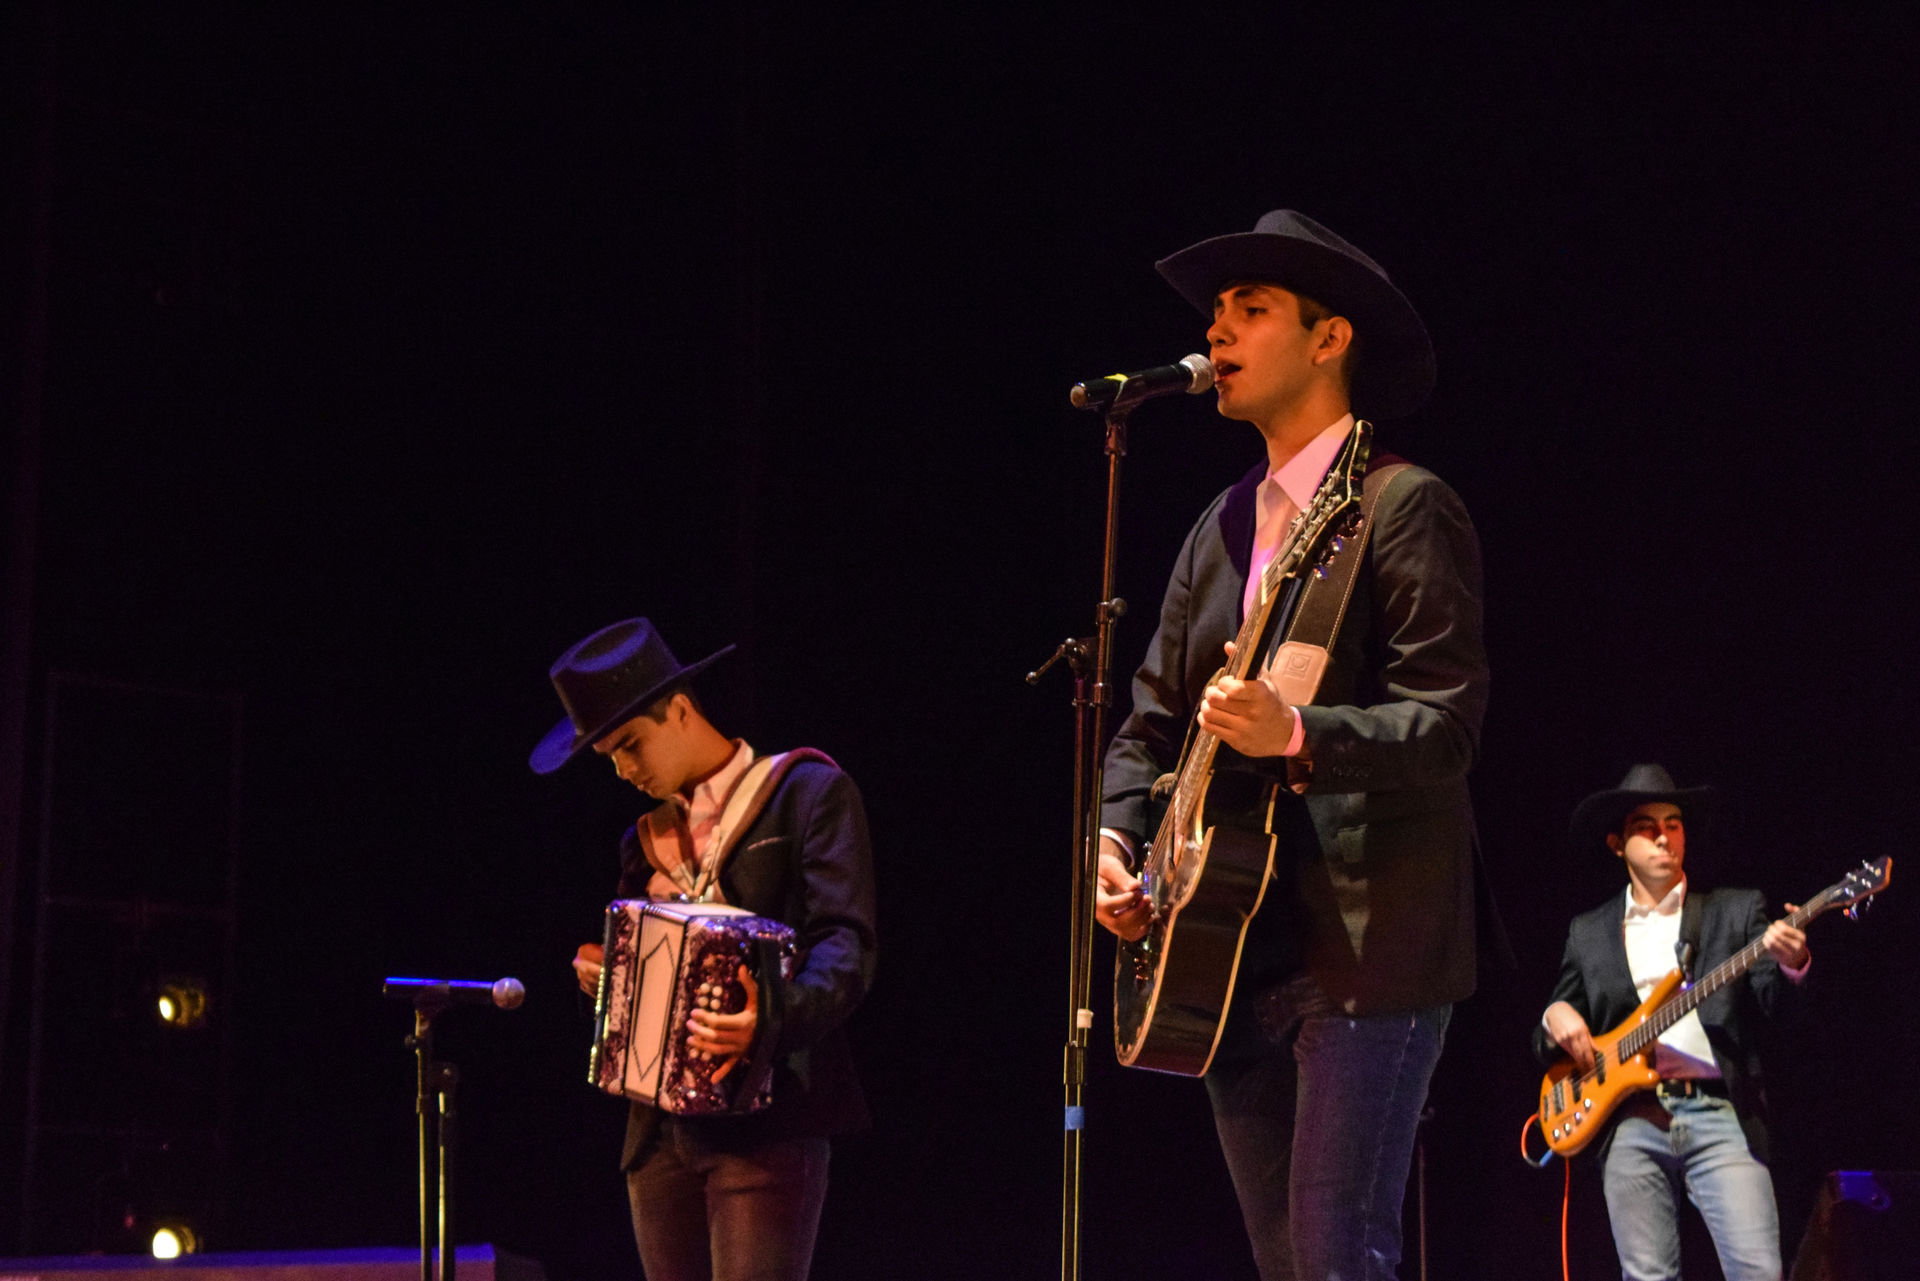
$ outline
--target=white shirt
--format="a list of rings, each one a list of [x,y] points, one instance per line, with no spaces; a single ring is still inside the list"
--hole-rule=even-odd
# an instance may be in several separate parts
[[[1622,930],[1629,970],[1639,1000],[1644,1002],[1658,981],[1678,966],[1677,945],[1687,882],[1683,879],[1656,904],[1647,907],[1635,902],[1632,885],[1627,886]],[[1721,1077],[1697,1011],[1692,1011],[1661,1035],[1655,1045],[1652,1067],[1664,1079]],[[1698,956],[1692,959],[1698,973]]]

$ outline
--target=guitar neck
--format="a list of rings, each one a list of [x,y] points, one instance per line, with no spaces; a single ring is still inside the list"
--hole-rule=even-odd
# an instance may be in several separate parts
[[[1619,1057],[1623,1060],[1638,1053],[1695,1009],[1703,1001],[1737,981],[1765,954],[1763,933],[1700,979],[1678,992],[1629,1033],[1622,1037],[1618,1045]],[[1830,908],[1836,897],[1835,888],[1830,887],[1784,919],[1797,930]]]

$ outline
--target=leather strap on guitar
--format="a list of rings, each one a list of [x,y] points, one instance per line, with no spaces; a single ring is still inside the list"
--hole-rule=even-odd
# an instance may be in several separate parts
[[[1370,541],[1374,512],[1387,489],[1410,465],[1396,462],[1369,472],[1363,480],[1359,528],[1342,536],[1345,546],[1331,557],[1324,577],[1309,576],[1288,624],[1283,643],[1279,645],[1266,666],[1289,705],[1311,704],[1318,690]]]
[[[1683,973],[1683,981],[1689,983],[1693,980],[1695,966],[1698,961],[1703,927],[1704,902],[1702,896],[1689,892],[1684,896],[1676,946],[1676,963]]]
[[[1325,567],[1325,576],[1308,576],[1283,638],[1266,665],[1286,702],[1295,706],[1312,704],[1321,683],[1370,541],[1375,510],[1388,488],[1410,465],[1396,462],[1368,472],[1363,480],[1359,527],[1341,536],[1344,544]],[[1289,786],[1302,791],[1310,778],[1311,766],[1294,759],[1288,761]]]

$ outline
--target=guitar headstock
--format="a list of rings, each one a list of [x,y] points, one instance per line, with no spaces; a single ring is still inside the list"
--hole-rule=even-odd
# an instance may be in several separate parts
[[[1892,860],[1889,855],[1871,862],[1864,862],[1835,885],[1832,890],[1832,905],[1842,907],[1849,919],[1857,919],[1874,895],[1885,889],[1890,882]]]

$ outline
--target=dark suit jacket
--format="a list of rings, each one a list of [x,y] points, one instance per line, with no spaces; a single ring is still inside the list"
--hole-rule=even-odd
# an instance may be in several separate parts
[[[1767,1152],[1759,1040],[1767,1021],[1791,1013],[1798,1005],[1799,988],[1784,977],[1771,957],[1763,955],[1742,980],[1705,999],[1696,1010],[1754,1153],[1764,1160]],[[1597,1033],[1609,1031],[1633,1013],[1640,1003],[1628,966],[1623,933],[1624,896],[1617,894],[1572,921],[1552,1000],[1570,1003]],[[1700,977],[1760,936],[1768,925],[1761,893],[1750,889],[1697,890],[1689,884],[1688,899],[1699,898],[1701,917],[1700,953],[1692,972]],[[1548,1066],[1564,1054],[1537,1022],[1533,1030],[1534,1053]]]
[[[725,902],[794,927],[803,958],[787,990],[784,1020],[780,1028],[771,1107],[749,1116],[689,1119],[717,1144],[745,1147],[788,1137],[829,1135],[866,1127],[869,1116],[841,1027],[871,986],[876,956],[874,879],[866,818],[857,788],[845,773],[820,761],[803,761],[793,766],[754,824],[739,839],[719,877]],[[619,898],[644,898],[652,870],[631,827],[621,841]],[[622,1164],[630,1169],[661,1114],[637,1101],[631,1108]]]
[[[1241,992],[1308,967],[1324,991],[1348,1012],[1371,1015],[1457,1001],[1470,993],[1475,981],[1471,811],[1465,776],[1475,756],[1487,693],[1479,548],[1471,522],[1457,495],[1431,472],[1411,467],[1390,487],[1376,512],[1372,539],[1315,705],[1300,709],[1314,774],[1304,798],[1281,788],[1275,881],[1250,932],[1241,968]],[[1147,830],[1149,789],[1155,777],[1174,766],[1206,685],[1224,661],[1223,646],[1239,629],[1253,536],[1255,491],[1266,469],[1260,465],[1211,504],[1187,536],[1168,583],[1157,630],[1133,685],[1133,708],[1105,757],[1103,824],[1139,837]],[[1284,781],[1284,758],[1248,759],[1223,748],[1216,770]]]

